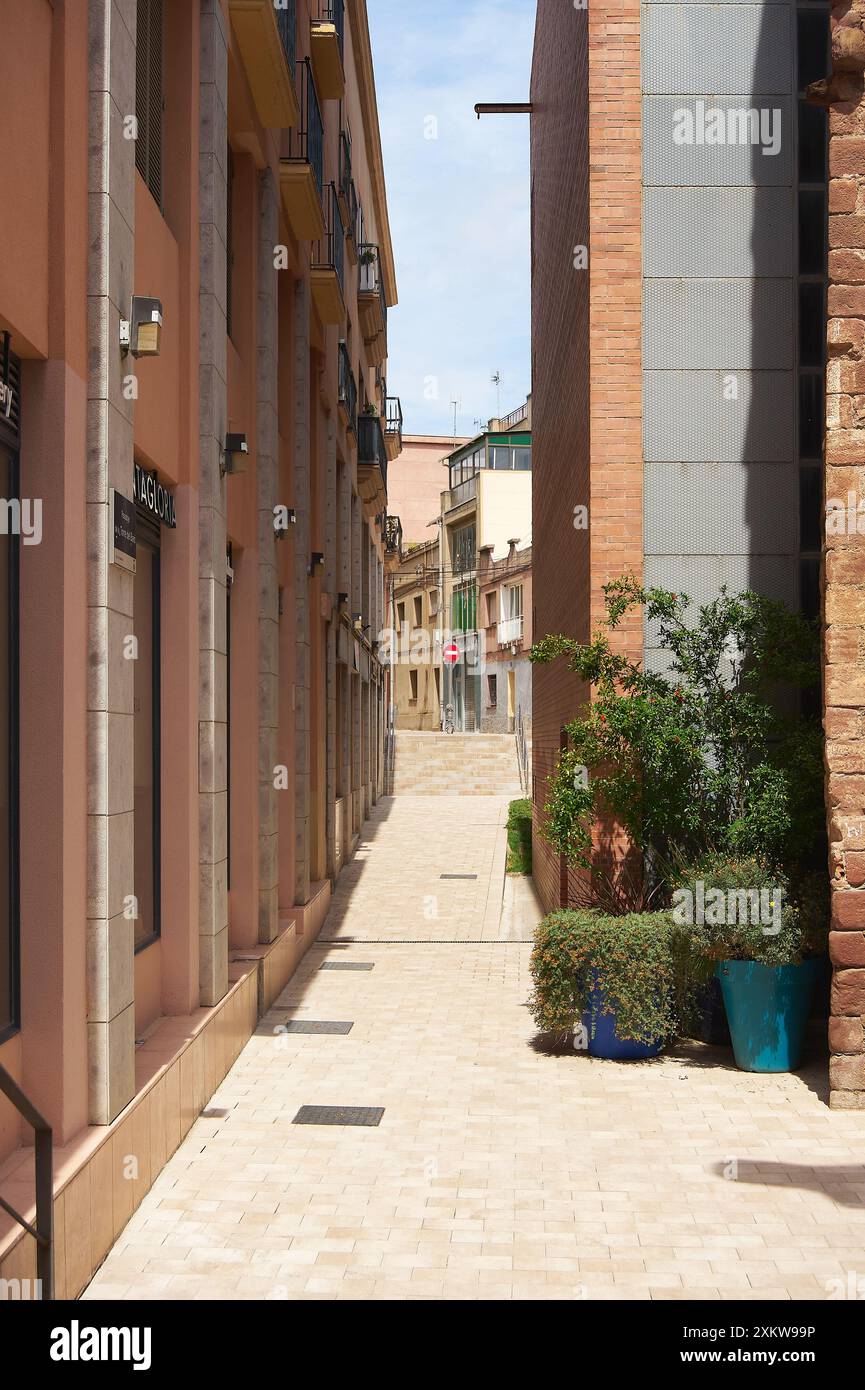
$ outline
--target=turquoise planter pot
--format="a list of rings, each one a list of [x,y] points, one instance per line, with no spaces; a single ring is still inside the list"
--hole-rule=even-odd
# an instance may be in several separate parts
[[[820,960],[812,959],[801,964],[771,967],[760,963],[730,960],[719,964],[718,971],[737,1067],[747,1071],[769,1073],[794,1071],[801,1059],[805,1028],[821,964]]]

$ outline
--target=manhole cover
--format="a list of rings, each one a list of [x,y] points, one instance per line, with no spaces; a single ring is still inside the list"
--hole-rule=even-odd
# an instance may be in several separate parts
[[[374,969],[374,963],[358,962],[325,962],[320,967],[321,970],[365,971],[370,971]]]
[[[305,1105],[300,1108],[292,1123],[297,1124],[378,1127],[385,1109],[377,1107],[340,1107]]]
[[[353,1026],[353,1022],[333,1021],[314,1021],[292,1020],[280,1026],[280,1031],[285,1033],[302,1034],[348,1034]]]

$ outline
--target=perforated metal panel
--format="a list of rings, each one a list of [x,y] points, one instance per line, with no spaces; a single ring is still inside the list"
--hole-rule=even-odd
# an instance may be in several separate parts
[[[645,93],[788,94],[792,89],[790,9],[779,5],[752,5],[735,8],[701,4],[647,4],[642,7],[642,85]]]
[[[798,542],[798,480],[795,468],[786,464],[662,464],[646,464],[644,479],[644,546],[648,555],[754,554],[795,555]]]
[[[732,595],[749,587],[769,597],[780,600],[790,607],[795,607],[795,562],[789,557],[707,555],[703,556],[646,556],[644,570],[646,587],[658,586],[689,597],[693,602],[686,619],[696,620],[699,607],[714,601],[723,585]],[[644,632],[646,649],[658,648],[658,623],[645,620]]]
[[[644,375],[644,456],[647,462],[781,462],[793,459],[793,381],[791,373],[773,372],[647,371]],[[724,399],[730,378],[735,380],[737,399]]]
[[[793,268],[793,196],[791,188],[662,188],[646,188],[643,209],[643,270],[646,277],[748,277],[754,275],[790,276]]]
[[[788,97],[774,96],[765,102],[747,97],[696,98],[692,96],[647,96],[643,103],[643,175],[645,184],[685,186],[780,185],[790,183],[792,163],[791,103]],[[720,108],[727,123],[729,111],[740,112],[760,103],[769,111],[778,111],[777,127],[780,143],[777,154],[763,153],[760,145],[737,143],[718,144],[676,143],[673,134],[681,125],[680,111],[688,111],[696,123],[699,100],[704,100],[703,111]]]
[[[644,369],[665,368],[705,369],[714,367],[753,369],[792,368],[793,347],[792,342],[793,318],[792,283],[788,280],[652,280],[644,282]]]

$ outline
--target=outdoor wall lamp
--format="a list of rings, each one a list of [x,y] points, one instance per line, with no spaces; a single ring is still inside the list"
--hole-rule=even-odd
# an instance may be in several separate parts
[[[354,613],[352,616],[352,623],[355,629],[362,630],[362,613]]]
[[[290,526],[296,524],[296,509],[279,506],[274,509],[274,530],[276,539],[279,540],[283,539],[287,533]]]
[[[223,455],[224,463],[223,472],[232,475],[245,474],[249,453],[247,435],[240,433],[228,433],[225,438]]]
[[[131,303],[131,311],[130,320],[120,320],[120,341],[122,354],[130,353],[135,357],[158,356],[160,352],[161,332],[163,321],[163,309],[162,302],[155,298],[133,295]]]
[[[309,575],[314,576],[323,572],[325,563],[325,557],[323,553],[319,552],[313,552],[310,558]]]

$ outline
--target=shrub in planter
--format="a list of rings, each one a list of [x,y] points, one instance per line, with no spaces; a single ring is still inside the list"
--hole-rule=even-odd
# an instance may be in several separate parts
[[[692,926],[694,947],[716,963],[737,1064],[743,1070],[770,1072],[793,1070],[799,1063],[809,1009],[826,947],[828,927],[828,887],[822,875],[790,877],[758,859],[733,860],[718,855],[706,857],[675,875],[672,914],[682,927]]]
[[[588,1050],[596,1055],[621,1055],[593,1045],[600,1033],[609,1034],[609,1020],[614,1021],[614,1039],[655,1051],[686,1028],[700,982],[706,978],[701,957],[694,951],[691,931],[676,924],[669,912],[630,914],[614,918],[589,909],[552,913],[537,927],[531,961],[533,984],[530,1006],[537,1027],[563,1041],[583,1025],[588,1031]]]
[[[531,801],[523,797],[510,802],[507,821],[507,838],[508,842],[507,871],[514,874],[532,874],[532,810]]]

